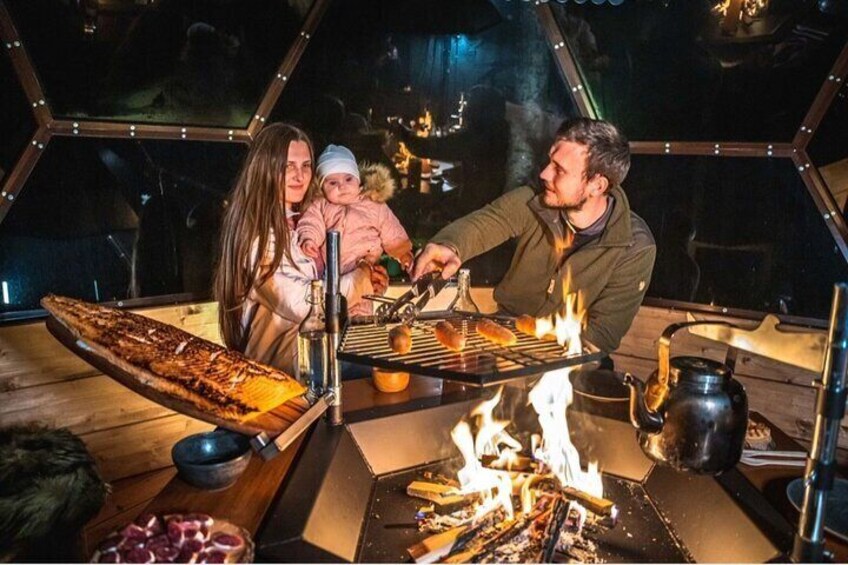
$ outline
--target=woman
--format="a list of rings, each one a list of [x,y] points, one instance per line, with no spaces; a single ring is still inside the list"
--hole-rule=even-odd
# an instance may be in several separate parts
[[[310,308],[306,298],[311,280],[317,277],[315,265],[300,249],[294,228],[301,209],[308,205],[314,190],[312,163],[313,153],[311,142],[302,130],[286,124],[270,124],[257,135],[233,189],[222,225],[221,254],[214,284],[214,294],[219,303],[220,330],[226,346],[243,352],[250,358],[272,365],[292,374],[296,365],[296,343],[297,327]],[[385,270],[364,265],[341,277],[340,287],[350,306],[357,304],[364,294],[385,292],[387,281]]]

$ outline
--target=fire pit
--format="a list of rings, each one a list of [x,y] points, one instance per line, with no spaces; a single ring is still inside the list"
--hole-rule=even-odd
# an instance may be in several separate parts
[[[642,486],[635,482],[608,476],[604,480],[604,488],[610,498],[623,501],[624,505],[619,507],[620,517],[615,527],[586,527],[584,535],[598,547],[591,552],[597,561],[611,562],[642,561],[677,562],[692,561],[687,552],[677,541],[654,509]],[[455,461],[449,461],[393,474],[377,479],[368,519],[365,526],[358,561],[369,562],[405,562],[411,560],[407,550],[427,536],[413,527],[404,527],[422,504],[420,500],[408,497],[405,492],[410,482],[421,478],[425,471],[443,474],[455,469]],[[559,560],[568,557],[561,554],[555,556]]]
[[[321,424],[315,429],[295,469],[269,513],[258,537],[257,556],[264,560],[289,562],[322,561],[411,562],[409,548],[432,534],[418,530],[414,516],[426,502],[406,495],[409,483],[438,475],[455,477],[464,463],[450,438],[450,432],[480,401],[464,401],[430,408],[399,412],[395,406],[391,415],[369,413],[361,418],[349,413],[346,426],[332,429]],[[629,422],[571,410],[568,419],[572,439],[585,459],[598,460],[605,497],[613,501],[619,509],[616,526],[598,524],[584,528],[584,537],[595,546],[579,559],[624,562],[736,561],[755,562],[776,559],[781,555],[774,531],[761,532],[762,516],[749,517],[747,508],[768,506],[758,493],[744,486],[744,479],[734,470],[718,479],[680,474],[654,466],[642,455]],[[506,406],[515,412],[511,420],[522,442],[541,428],[523,390],[506,389]],[[570,556],[558,553],[553,560],[568,560]]]

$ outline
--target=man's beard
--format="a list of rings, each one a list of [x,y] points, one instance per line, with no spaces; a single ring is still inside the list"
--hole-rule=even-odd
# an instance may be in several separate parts
[[[581,211],[583,207],[588,201],[588,197],[584,194],[580,200],[576,203],[571,205],[565,205],[559,208],[564,212],[577,212]]]
[[[584,192],[576,203],[560,205],[557,203],[550,204],[546,201],[547,199],[543,197],[543,203],[547,206],[552,208],[556,208],[564,212],[577,212],[581,211],[583,207],[588,201],[588,195]],[[545,195],[550,194],[546,192]]]

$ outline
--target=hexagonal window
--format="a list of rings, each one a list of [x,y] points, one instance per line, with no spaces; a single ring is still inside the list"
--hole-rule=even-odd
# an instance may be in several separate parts
[[[848,280],[848,267],[790,159],[689,157],[633,155],[631,172],[624,183],[632,208],[649,223],[659,248],[648,297],[693,302],[731,308],[827,319],[834,282]]]
[[[148,1],[95,3],[54,0],[17,0],[8,3],[16,25],[46,90],[54,115],[68,118],[239,127],[247,126],[271,78],[299,31],[313,0],[251,0],[247,2],[160,2]]]
[[[824,117],[809,144],[807,150],[810,158],[817,168],[843,215],[848,211],[848,143],[846,143],[846,132],[848,132],[848,86],[843,85]]]
[[[0,185],[4,182],[25,147],[37,129],[37,125],[29,102],[25,96],[19,80],[15,73],[7,52],[0,55],[0,135],[4,139],[0,147]]]
[[[246,152],[246,145],[236,144],[166,141],[55,138],[50,141],[30,178],[0,226],[0,278],[4,291],[0,314],[37,309],[40,298],[50,291],[97,302],[135,299],[166,295],[184,295],[185,300],[209,297],[222,207]]]
[[[367,3],[335,2],[329,8],[272,113],[271,119],[295,121],[307,127],[319,152],[329,143],[341,143],[352,149],[358,159],[383,163],[389,168],[401,188],[389,202],[414,241],[422,243],[451,220],[479,208],[507,190],[536,180],[555,130],[564,118],[576,114],[569,90],[560,75],[532,4],[502,0],[492,2],[501,16],[493,23],[490,12],[467,12],[464,22],[457,22],[457,13],[411,21],[422,26],[417,33],[408,32],[409,23],[397,12],[403,3]],[[496,283],[509,260],[480,259],[474,273],[474,284]],[[448,29],[459,30],[463,24],[477,33],[437,33]]]
[[[581,5],[550,3],[577,62],[598,114],[618,124],[632,140],[791,141],[847,39],[845,18],[818,10],[824,4],[792,0],[777,2],[671,2],[627,1],[620,5],[585,3]],[[743,5],[743,13],[727,14],[727,6]]]

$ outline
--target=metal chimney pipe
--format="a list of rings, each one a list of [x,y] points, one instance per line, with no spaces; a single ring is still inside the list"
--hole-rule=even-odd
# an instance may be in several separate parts
[[[328,336],[328,346],[330,350],[328,356],[328,390],[334,397],[328,411],[328,418],[330,425],[337,426],[343,424],[342,407],[342,384],[340,367],[337,355],[340,341],[341,325],[341,308],[342,302],[340,292],[340,233],[335,230],[328,230],[326,236],[327,260],[326,311],[326,329]]]
[[[826,561],[823,530],[827,496],[833,487],[836,466],[835,457],[840,426],[846,407],[846,371],[848,367],[848,284],[838,283],[834,288],[822,376],[818,389],[816,407],[816,419],[812,443],[807,461],[804,482],[805,488],[799,523],[791,556],[792,562],[821,562]]]

